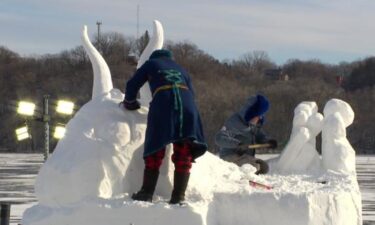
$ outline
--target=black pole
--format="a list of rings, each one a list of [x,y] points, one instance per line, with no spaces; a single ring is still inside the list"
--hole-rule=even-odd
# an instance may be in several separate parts
[[[32,133],[34,132],[30,131],[29,134],[30,136],[29,141],[31,148],[31,152],[35,153],[33,152],[35,152],[34,143],[33,137]],[[30,128],[31,130],[31,126],[29,126],[30,122],[26,119],[25,123],[27,128],[29,129]]]
[[[100,31],[100,27],[102,24],[102,22],[101,21],[97,21],[97,26],[98,32],[97,30],[98,34],[97,33],[98,37],[98,51],[101,52],[101,42]]]
[[[0,221],[0,225],[9,225],[10,217],[10,210],[11,206],[10,203],[1,203],[1,210],[0,214],[1,219]]]
[[[44,131],[45,131],[44,136],[44,160],[48,160],[47,159],[49,155],[49,122],[50,118],[48,110],[48,103],[49,95],[44,95],[43,100],[43,113]]]

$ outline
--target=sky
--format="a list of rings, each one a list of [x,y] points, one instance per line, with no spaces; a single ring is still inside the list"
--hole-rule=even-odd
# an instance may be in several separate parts
[[[220,60],[238,59],[244,54],[254,51],[266,51],[273,62],[281,65],[291,59],[297,59],[306,60],[317,59],[325,63],[337,64],[343,61],[349,62],[375,55],[375,0],[369,0],[225,0],[193,0],[185,1],[163,0],[156,1],[136,0],[107,0],[103,1],[95,0],[0,0],[0,46],[4,46],[24,56],[56,53],[74,48],[81,44],[80,36],[83,25],[87,25],[92,37],[97,31],[96,21],[102,21],[101,32],[118,32],[128,36],[137,37],[137,6],[139,6],[139,34],[152,30],[152,21],[157,18],[163,25],[166,39],[175,42],[188,41],[195,44],[205,52]]]

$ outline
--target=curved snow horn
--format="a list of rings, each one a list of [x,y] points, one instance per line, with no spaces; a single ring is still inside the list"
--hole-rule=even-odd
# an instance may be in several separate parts
[[[92,64],[93,72],[93,76],[94,74],[93,80],[92,99],[108,92],[113,88],[112,80],[110,71],[108,66],[104,59],[94,46],[92,44],[88,36],[87,32],[87,28],[86,24],[83,28],[82,35],[82,40],[83,46],[85,49],[89,57]]]
[[[164,34],[162,25],[159,21],[155,20],[154,19],[153,26],[153,34],[150,40],[145,49],[142,53],[140,57],[137,65],[137,69],[140,67],[147,61],[154,50],[161,49],[163,45],[164,41]],[[148,106],[148,105],[152,98],[151,95],[148,85],[145,85],[141,88],[140,93],[140,102],[144,105]]]
[[[142,53],[139,59],[137,66],[137,68],[141,67],[149,58],[153,51],[162,48],[164,40],[164,35],[163,28],[160,22],[156,20],[154,20],[153,23],[153,34],[146,47]]]

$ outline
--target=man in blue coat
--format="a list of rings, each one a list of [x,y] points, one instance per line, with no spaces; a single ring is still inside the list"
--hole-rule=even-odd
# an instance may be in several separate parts
[[[265,96],[258,94],[249,98],[244,106],[239,111],[235,113],[226,121],[224,125],[215,137],[215,142],[219,147],[219,154],[222,159],[236,164],[239,166],[248,163],[257,168],[256,174],[264,174],[268,172],[268,165],[265,161],[255,158],[255,149],[248,149],[248,145],[269,143],[270,148],[277,148],[277,141],[269,138],[263,130],[262,126],[264,122],[264,117],[269,108],[269,101]]]
[[[170,51],[166,50],[156,50],[151,55],[149,59],[135,73],[126,85],[124,105],[128,110],[136,110],[141,106],[136,98],[138,92],[143,85],[148,81],[153,98],[150,104],[143,155],[145,164],[143,183],[140,191],[132,195],[132,199],[143,201],[152,201],[152,197],[156,186],[159,174],[159,169],[165,154],[165,149],[168,144],[173,143],[173,151],[172,160],[175,166],[174,179],[174,185],[170,201],[171,204],[176,204],[184,201],[185,193],[189,179],[192,163],[198,157],[204,154],[207,149],[207,144],[205,143],[201,121],[194,99],[194,93],[188,73],[172,59],[172,55]]]

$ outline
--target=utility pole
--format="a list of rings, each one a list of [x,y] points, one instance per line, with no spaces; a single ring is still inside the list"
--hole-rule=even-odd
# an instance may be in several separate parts
[[[100,31],[100,27],[102,24],[102,22],[101,21],[97,21],[96,23],[97,25],[97,29],[98,35],[97,33],[98,41],[98,46],[99,52],[101,48],[101,44]]]

